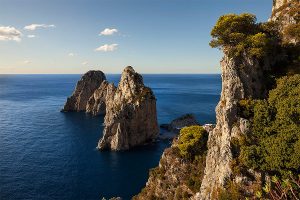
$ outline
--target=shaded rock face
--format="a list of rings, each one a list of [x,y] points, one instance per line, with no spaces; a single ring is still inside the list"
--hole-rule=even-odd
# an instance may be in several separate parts
[[[260,98],[266,96],[266,91],[264,87],[264,81],[263,70],[268,68],[268,66],[262,67],[257,61],[247,57],[246,55],[240,58],[229,58],[226,53],[221,62],[222,74],[222,88],[221,97],[216,109],[216,115],[217,123],[215,128],[210,132],[208,140],[208,151],[206,159],[206,165],[205,172],[200,191],[195,197],[195,199],[210,199],[214,189],[224,186],[227,179],[229,179],[232,173],[230,166],[233,157],[231,149],[231,140],[248,129],[246,122],[238,117],[238,101],[245,98]]]
[[[101,114],[103,114],[102,115],[106,113],[106,100],[107,96],[109,83],[106,80],[102,82],[99,88],[95,90],[91,97],[89,99],[86,106],[86,112],[91,114],[95,116]]]
[[[105,126],[103,135],[98,144],[98,149],[102,150],[106,149],[117,150],[125,150],[135,146],[143,144],[148,141],[155,139],[159,132],[157,120],[156,105],[156,99],[151,89],[145,86],[144,85],[142,76],[134,71],[133,67],[126,67],[122,74],[120,82],[117,88],[110,87],[109,91],[106,98],[106,105]]]
[[[62,110],[63,111],[67,112],[68,111],[77,111],[77,112],[86,110],[86,106],[89,99],[93,94],[95,90],[99,87],[104,80],[106,80],[105,74],[101,71],[87,71],[89,72],[85,73],[77,83],[75,90],[72,95],[68,98]]]

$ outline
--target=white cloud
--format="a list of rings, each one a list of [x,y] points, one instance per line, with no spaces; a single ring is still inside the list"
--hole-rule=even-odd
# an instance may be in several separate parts
[[[29,60],[25,60],[24,59],[23,64],[28,64],[33,63]]]
[[[112,44],[108,45],[110,44],[107,44],[103,45],[95,49],[95,51],[99,51],[106,52],[113,51],[117,50],[118,44]]]
[[[20,31],[13,27],[8,26],[4,27],[6,26],[0,26],[0,41],[17,41],[17,42],[21,41],[21,39],[22,33]]]
[[[98,35],[103,35],[108,36],[109,35],[113,35],[113,34],[118,32],[118,30],[114,28],[110,29],[111,28],[106,28]]]
[[[23,28],[26,30],[30,30],[31,31],[35,30],[39,28],[55,28],[56,26],[52,24],[53,25],[41,24],[30,24],[32,25],[28,25]]]
[[[27,35],[28,38],[35,38],[37,36],[35,35]]]
[[[86,61],[82,62],[82,65],[86,66],[88,63],[89,62]]]
[[[68,56],[73,57],[77,54],[74,53],[69,53]]]

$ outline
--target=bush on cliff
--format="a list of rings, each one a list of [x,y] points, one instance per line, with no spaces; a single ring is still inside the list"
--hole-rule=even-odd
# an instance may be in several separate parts
[[[240,162],[247,167],[268,172],[272,174],[277,174],[285,177],[290,171],[295,174],[300,173],[300,73],[289,77],[287,76],[280,78],[277,82],[277,87],[269,92],[269,98],[266,100],[261,100],[255,101],[255,105],[253,111],[254,115],[252,119],[252,133],[247,136],[250,142],[246,145],[241,146],[241,150],[239,158]]]
[[[200,126],[190,126],[182,129],[181,129],[178,141],[178,148],[182,157],[190,159],[194,159],[195,156],[203,154],[203,153],[207,148],[207,141],[208,135],[204,128]]]
[[[276,43],[275,41],[279,39],[278,36],[278,29],[276,24],[271,22],[263,23],[256,23],[256,19],[255,15],[246,13],[239,15],[233,14],[229,14],[221,16],[212,30],[211,34],[213,38],[211,42],[210,41],[210,46],[214,48],[221,48],[228,52],[230,57],[236,57],[246,53],[246,54],[254,57],[261,58],[267,55],[272,47]]]

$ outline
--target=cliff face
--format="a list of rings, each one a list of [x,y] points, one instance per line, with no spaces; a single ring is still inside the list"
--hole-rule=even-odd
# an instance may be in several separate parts
[[[101,71],[87,71],[89,72],[85,73],[77,83],[76,87],[73,93],[67,100],[62,110],[63,111],[85,111],[86,109],[87,102],[94,92],[101,84],[106,78],[103,72]]]
[[[293,23],[293,21],[294,21],[290,15],[286,14],[286,12],[294,6],[295,6],[296,3],[299,3],[299,0],[273,0],[272,12],[272,16],[271,16],[270,20],[274,21],[279,20],[284,23]],[[283,20],[285,21],[282,21]]]
[[[233,172],[234,161],[237,157],[234,147],[234,141],[239,138],[251,133],[251,125],[249,121],[240,117],[238,111],[239,107],[238,104],[241,99],[261,99],[266,97],[268,91],[265,87],[266,75],[263,73],[271,68],[270,63],[273,64],[276,58],[267,58],[263,61],[259,61],[244,54],[239,57],[230,58],[225,50],[224,56],[221,62],[222,74],[222,90],[220,100],[216,108],[216,117],[217,123],[215,128],[209,132],[208,143],[207,141],[208,150],[206,154],[205,169],[198,166],[198,174],[204,174],[202,180],[202,176],[198,176],[198,182],[200,181],[200,185],[197,192],[191,190],[187,185],[185,181],[192,176],[182,176],[182,172],[186,172],[185,166],[192,164],[178,161],[176,154],[171,154],[169,149],[165,150],[158,168],[159,176],[155,173],[151,172],[146,186],[139,195],[134,198],[140,199],[147,199],[152,192],[158,200],[160,196],[162,199],[195,199],[200,200],[217,199],[219,189],[224,187],[229,180],[233,183],[239,185],[244,195],[252,198],[255,194],[255,188],[260,188],[269,177],[263,172],[259,173],[251,169],[247,169],[246,174]],[[273,5],[273,14],[270,20],[275,21],[279,24],[284,37],[284,28],[295,23],[295,13],[289,11],[299,7],[299,0],[274,0]],[[178,198],[177,188],[188,196]],[[286,38],[286,42],[293,42],[292,38]],[[177,145],[174,141],[172,146]]]
[[[248,98],[260,98],[265,96],[266,92],[264,86],[264,69],[268,69],[267,65],[262,67],[257,60],[250,58],[245,55],[239,58],[229,58],[226,52],[221,62],[222,74],[222,91],[220,100],[216,108],[216,113],[217,123],[215,127],[211,125],[203,126],[209,134],[207,145],[208,149],[206,156],[204,154],[200,161],[192,162],[180,158],[174,149],[177,145],[177,139],[174,140],[171,148],[165,150],[163,154],[158,167],[150,171],[150,176],[146,185],[140,194],[134,197],[134,199],[183,199],[215,199],[214,193],[217,189],[223,187],[232,174],[231,163],[233,159],[232,144],[233,139],[249,132],[249,121],[245,119],[238,117],[238,103],[241,99]],[[235,181],[249,184],[253,183],[246,177],[236,177]],[[255,178],[259,179],[262,175],[253,173]]]
[[[89,99],[86,106],[86,112],[91,114],[95,116],[101,114],[105,114],[106,110],[106,99],[108,95],[108,88],[109,84],[107,81],[103,81],[99,88],[95,90],[93,94]]]
[[[222,91],[220,100],[216,108],[216,115],[217,123],[215,129],[209,134],[208,145],[208,151],[206,159],[206,163],[205,174],[201,186],[200,193],[197,194],[196,199],[210,199],[214,190],[225,185],[226,180],[230,178],[232,171],[230,165],[233,158],[231,142],[234,137],[237,137],[247,131],[247,121],[238,117],[238,103],[241,99],[248,98],[259,98],[265,96],[265,90],[263,84],[263,69],[256,60],[249,58],[245,55],[240,58],[230,58],[225,54],[221,62],[222,74]]]
[[[132,198],[135,200],[164,199],[171,200],[173,199],[176,200],[188,199],[196,195],[199,190],[204,173],[205,163],[205,155],[199,156],[194,160],[185,159],[180,156],[178,148],[178,137],[173,140],[172,146],[164,151],[159,163],[159,166],[155,168],[150,170],[149,177],[145,188],[141,192],[141,193]],[[202,127],[208,132],[209,132],[214,128],[210,125],[206,125]]]
[[[133,67],[126,67],[122,74],[120,82],[114,93],[106,98],[106,105],[105,126],[102,139],[98,142],[98,149],[125,150],[135,146],[140,145],[157,137],[159,131],[157,122],[156,105],[156,99],[151,89],[144,86],[142,76],[134,71]]]
[[[286,28],[291,25],[295,27],[297,23],[297,19],[299,21],[300,0],[273,0],[272,14],[269,20],[269,21],[273,21],[278,23],[283,34],[283,40],[286,42],[290,43],[294,43],[299,42],[293,37],[288,37],[286,34]]]

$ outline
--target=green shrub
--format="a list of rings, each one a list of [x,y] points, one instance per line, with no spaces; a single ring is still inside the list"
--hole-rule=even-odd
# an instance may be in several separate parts
[[[178,142],[178,146],[181,156],[185,158],[193,159],[197,155],[203,154],[207,147],[207,139],[208,135],[204,128],[200,126],[191,126],[189,127],[185,127],[181,129]]]
[[[269,92],[269,98],[266,100],[261,100],[255,101],[254,110],[254,115],[252,119],[252,134],[247,136],[250,143],[241,147],[241,151],[239,156],[239,160],[245,167],[271,172],[269,173],[278,174],[282,176],[286,176],[288,171],[295,173],[300,173],[300,74],[282,78],[277,81],[277,87]]]
[[[274,41],[278,40],[278,31],[277,24],[273,23],[256,23],[256,19],[255,15],[246,13],[241,15],[231,14],[221,16],[212,30],[211,34],[213,38],[211,42],[210,41],[210,46],[214,48],[222,48],[228,51],[230,57],[236,56],[240,56],[244,52],[253,57],[261,58],[267,55],[274,44],[277,44]]]
[[[253,117],[254,113],[254,108],[255,102],[251,99],[243,99],[239,101],[238,106],[238,114],[240,117],[248,119]]]

